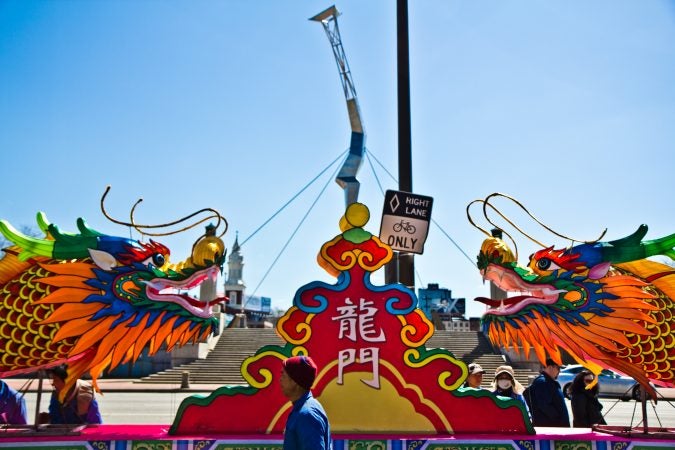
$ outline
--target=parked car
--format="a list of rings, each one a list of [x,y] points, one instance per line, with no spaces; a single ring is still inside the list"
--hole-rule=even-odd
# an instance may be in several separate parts
[[[641,387],[631,378],[605,369],[600,374],[598,378],[599,386],[599,395],[602,397],[617,397],[625,401],[633,399],[640,400],[641,396]],[[562,387],[565,397],[571,399],[570,391],[572,383],[576,375],[584,369],[582,365],[568,365],[561,369],[560,373],[557,380]]]

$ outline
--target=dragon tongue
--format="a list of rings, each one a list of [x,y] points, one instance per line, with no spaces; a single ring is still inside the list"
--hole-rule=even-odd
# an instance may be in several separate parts
[[[475,301],[483,303],[491,307],[496,308],[503,305],[503,306],[516,304],[526,298],[531,298],[528,296],[515,296],[511,297],[501,300],[497,300],[489,298],[483,297],[479,297],[475,298]]]
[[[478,302],[483,303],[489,306],[493,307],[497,307],[500,305],[500,301],[484,297],[476,297],[474,300]]]

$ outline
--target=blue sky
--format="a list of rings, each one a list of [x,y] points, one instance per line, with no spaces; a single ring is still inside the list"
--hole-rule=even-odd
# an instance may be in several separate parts
[[[98,205],[106,185],[113,186],[107,204],[110,214],[125,219],[137,198],[145,199],[136,212],[139,222],[169,222],[206,206],[220,210],[230,223],[225,242],[230,249],[237,231],[242,242],[350,145],[345,103],[330,46],[320,25],[306,20],[332,4],[318,1],[61,1],[1,0],[0,5],[0,143],[2,166],[0,216],[18,226],[34,224],[35,212],[42,211],[65,230],[74,231],[76,217],[85,217],[92,227],[110,234],[127,235],[130,231],[103,218]],[[548,226],[575,239],[594,239],[607,227],[607,239],[622,238],[646,222],[651,239],[674,232],[675,64],[675,4],[671,1],[410,1],[410,39],[413,171],[413,191],[434,198],[433,218],[473,260],[484,236],[466,221],[466,204],[497,191],[515,196]],[[331,170],[243,246],[247,293],[272,297],[274,307],[288,307],[297,288],[314,280],[330,280],[314,260],[321,245],[335,235],[344,206],[342,190],[327,177]],[[395,1],[338,1],[340,31],[360,102],[369,151],[393,174],[397,174],[396,28]],[[435,282],[468,299],[489,294],[475,267],[438,228],[432,225],[423,255],[415,257],[418,287]],[[366,161],[359,175],[362,184],[360,200],[370,208],[372,217],[366,229],[378,235],[383,198],[379,187],[397,190],[397,184],[379,167],[375,177]],[[512,218],[546,244],[564,246],[570,243],[547,233],[504,203]],[[161,239],[172,248],[174,260],[186,257],[198,231]],[[327,182],[325,191],[271,271],[270,266]],[[521,263],[537,247],[517,235]],[[483,307],[469,301],[469,315],[479,315]]]

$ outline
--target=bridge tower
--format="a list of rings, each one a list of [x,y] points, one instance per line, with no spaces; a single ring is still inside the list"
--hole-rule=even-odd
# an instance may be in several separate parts
[[[365,150],[365,133],[362,121],[356,92],[342,43],[337,19],[340,14],[335,6],[331,6],[308,20],[321,23],[330,42],[339,72],[347,107],[351,130],[351,141],[348,155],[336,178],[336,182],[344,189],[346,206],[357,201],[360,184],[356,177],[362,162],[362,158]]]

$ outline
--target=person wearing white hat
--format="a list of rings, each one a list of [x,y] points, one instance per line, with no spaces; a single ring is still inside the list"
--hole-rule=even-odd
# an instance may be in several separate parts
[[[492,385],[492,390],[493,394],[518,400],[522,402],[529,416],[529,409],[525,400],[522,394],[524,390],[523,386],[515,379],[515,374],[513,368],[508,365],[498,366],[495,372],[495,376]]]
[[[468,387],[476,389],[484,389],[481,387],[483,376],[485,370],[478,363],[472,363],[467,366],[468,371],[468,375],[463,387]]]

